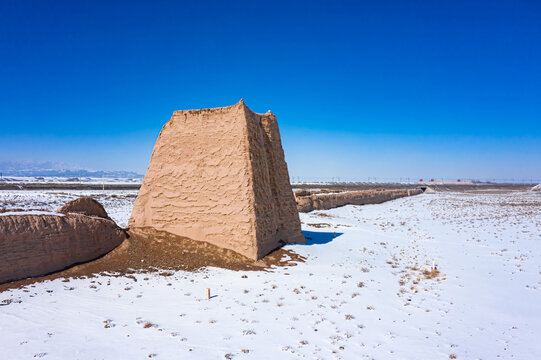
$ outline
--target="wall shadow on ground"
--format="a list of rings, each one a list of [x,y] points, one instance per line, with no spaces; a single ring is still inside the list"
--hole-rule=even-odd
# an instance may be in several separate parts
[[[304,235],[306,240],[306,244],[299,244],[302,245],[321,245],[326,244],[330,242],[340,236],[344,234],[340,232],[326,232],[306,231],[302,231],[303,235]]]

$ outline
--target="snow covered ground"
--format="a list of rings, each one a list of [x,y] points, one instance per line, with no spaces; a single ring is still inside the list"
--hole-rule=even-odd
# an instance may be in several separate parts
[[[540,359],[541,352],[541,194],[532,192],[509,192],[487,191],[475,193],[443,193],[425,194],[377,205],[351,206],[300,215],[309,244],[287,246],[309,259],[297,266],[276,269],[272,272],[237,272],[214,268],[195,273],[182,272],[118,277],[101,276],[89,279],[53,280],[0,294],[0,349],[3,358],[88,359],[137,359],[144,358],[173,359],[309,359]],[[112,198],[113,192],[98,199],[121,225],[126,223],[134,199],[131,192],[115,192],[123,197]],[[0,205],[8,197],[15,205],[22,202],[53,203],[51,209],[63,205],[65,198],[56,202],[54,192],[37,192],[24,197],[22,192],[0,192]],[[429,271],[433,258],[440,272],[438,276],[427,278],[422,271]],[[205,288],[210,288],[214,298],[204,300]]]
[[[55,211],[69,201],[77,198],[81,196],[91,196],[102,204],[105,208],[110,218],[117,222],[120,226],[127,227],[133,204],[137,195],[137,190],[48,190],[0,190],[0,210],[19,209],[26,209],[51,211]]]
[[[134,184],[141,184],[142,180],[142,177],[136,178],[129,178],[93,177],[69,177],[47,176],[39,177],[41,176],[12,176],[4,177],[6,176],[0,178],[0,183],[35,183],[58,184],[102,184],[111,185]]]

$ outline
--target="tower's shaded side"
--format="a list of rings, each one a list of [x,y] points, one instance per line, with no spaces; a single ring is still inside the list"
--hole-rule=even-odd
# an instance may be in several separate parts
[[[285,243],[304,243],[299,217],[291,187],[275,114],[255,114],[241,101],[233,106],[211,109],[176,111],[163,128],[154,147],[150,163],[134,206],[130,221],[130,227],[149,227],[213,244],[233,250],[253,259],[258,259]]]

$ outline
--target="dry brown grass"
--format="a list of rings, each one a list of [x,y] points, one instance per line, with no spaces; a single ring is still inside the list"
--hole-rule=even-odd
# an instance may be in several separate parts
[[[432,279],[438,277],[440,274],[439,270],[435,269],[431,269],[433,270],[425,270],[423,271],[423,275],[428,279]]]
[[[327,223],[308,223],[307,225],[317,228],[319,228],[330,227],[331,225]]]
[[[315,213],[314,215],[316,216],[330,218],[334,218],[336,217],[329,214],[323,213]]]

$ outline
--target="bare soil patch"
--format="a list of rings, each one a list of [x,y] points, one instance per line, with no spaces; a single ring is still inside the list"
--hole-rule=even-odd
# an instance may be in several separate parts
[[[12,288],[17,288],[38,282],[60,278],[72,278],[91,277],[98,274],[114,276],[122,276],[140,272],[155,272],[165,275],[172,275],[171,271],[181,270],[190,271],[196,271],[206,267],[216,267],[239,271],[269,271],[274,267],[294,266],[298,263],[304,262],[305,258],[290,250],[277,249],[262,259],[255,261],[230,250],[218,247],[209,243],[198,241],[149,228],[128,231],[129,238],[116,248],[104,256],[95,260],[75,266],[65,270],[44,276],[17,281],[0,285],[0,292]]]

